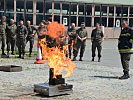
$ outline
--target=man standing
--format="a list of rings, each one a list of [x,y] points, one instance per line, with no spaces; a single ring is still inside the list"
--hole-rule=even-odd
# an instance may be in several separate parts
[[[92,32],[91,36],[92,46],[92,60],[93,62],[96,55],[95,52],[97,47],[98,53],[98,62],[100,62],[101,54],[102,47],[101,43],[102,45],[104,35],[101,29],[100,28],[100,24],[98,23],[96,23],[96,27]]]
[[[123,21],[122,24],[122,26],[123,28],[119,37],[119,40],[118,47],[121,59],[121,61],[123,69],[124,75],[118,78],[121,79],[128,79],[130,77],[129,74],[129,63],[131,56],[131,55],[133,52],[133,31],[130,27],[129,29],[128,22],[127,21]]]
[[[2,16],[2,19],[0,25],[0,42],[2,42],[1,48],[2,50],[2,55],[6,55],[4,51],[5,47],[6,33],[6,17],[4,16]]]
[[[73,52],[74,54],[75,46],[76,36],[77,36],[76,32],[75,23],[72,23],[71,27],[68,31],[69,38],[68,45],[69,53],[69,57],[71,60],[72,49],[73,47]]]
[[[16,30],[16,41],[19,53],[18,59],[19,58],[25,59],[24,58],[25,50],[25,46],[26,42],[25,44],[27,35],[28,31],[27,33],[27,29],[24,25],[24,22],[21,20],[19,23],[19,25]],[[21,56],[22,53],[22,58]]]
[[[73,61],[75,61],[79,50],[80,48],[80,57],[79,61],[82,61],[82,58],[85,50],[87,35],[87,31],[85,27],[85,23],[83,21],[81,24],[81,29],[80,27],[77,31],[77,37],[76,46],[76,50],[74,52],[74,56]]]
[[[26,40],[26,44],[29,40],[30,45],[29,52],[29,57],[31,57],[32,50],[34,43],[34,39],[35,33],[34,35],[34,30],[37,30],[35,28],[31,26],[31,22],[29,21],[27,21],[27,28],[28,34]]]
[[[11,24],[7,25],[6,31],[7,35],[7,43],[6,41],[7,45],[7,58],[9,58],[10,45],[11,45],[11,49],[12,53],[10,54],[14,55],[15,39],[16,24],[15,26],[14,21],[13,19],[12,19],[10,19],[10,23]]]

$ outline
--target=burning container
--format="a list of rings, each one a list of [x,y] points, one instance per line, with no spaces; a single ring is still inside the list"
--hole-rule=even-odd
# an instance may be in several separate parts
[[[45,96],[54,96],[68,94],[72,92],[73,85],[72,85],[65,83],[65,79],[61,77],[63,76],[61,75],[56,75],[56,77],[54,77],[54,68],[50,68],[49,75],[49,83],[35,84],[34,87],[34,92],[36,92]]]

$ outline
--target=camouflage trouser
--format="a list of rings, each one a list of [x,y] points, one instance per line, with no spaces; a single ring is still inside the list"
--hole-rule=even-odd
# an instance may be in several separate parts
[[[0,42],[2,42],[1,49],[4,50],[5,46],[5,42],[6,40],[5,35],[0,35]]]
[[[19,54],[20,57],[22,53],[24,56],[25,52],[25,43],[26,45],[25,41],[26,43],[25,39],[19,39],[21,38],[17,39],[16,44],[18,48]]]
[[[15,43],[15,38],[7,38],[7,43],[6,41],[7,45],[7,51],[10,51],[10,44],[11,46],[11,51],[13,52],[14,51]]]
[[[101,42],[97,42],[93,41],[92,44],[92,57],[95,57],[97,55],[95,53],[97,47],[98,53],[98,57],[101,57],[101,53],[102,47]]]
[[[76,45],[76,49],[74,51],[74,57],[77,57],[79,49],[80,49],[80,57],[84,57],[83,56],[85,49],[86,45],[85,42],[77,42]]]
[[[123,72],[128,72],[129,70],[129,63],[131,56],[131,54],[125,53],[120,53],[122,66],[123,68]]]
[[[29,38],[31,39],[27,38],[26,41],[27,44],[28,40],[30,44],[29,53],[32,53],[32,49],[34,44],[34,38]]]

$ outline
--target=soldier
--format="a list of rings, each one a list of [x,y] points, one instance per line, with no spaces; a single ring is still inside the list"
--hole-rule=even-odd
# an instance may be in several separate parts
[[[1,48],[2,50],[2,55],[6,55],[4,51],[5,47],[6,33],[6,17],[4,16],[2,16],[2,19],[0,25],[0,42],[2,42]]]
[[[75,46],[76,36],[76,32],[75,23],[72,23],[71,27],[68,31],[69,38],[68,45],[69,53],[69,57],[71,60],[72,49],[73,47],[73,52],[74,54]]]
[[[79,50],[80,48],[80,57],[79,61],[82,61],[82,58],[85,50],[87,35],[87,31],[85,27],[85,23],[83,21],[81,24],[81,29],[80,27],[77,31],[77,37],[76,46],[76,50],[74,52],[74,56],[73,61],[75,61]]]
[[[15,26],[14,21],[13,19],[10,19],[10,23],[11,24],[7,25],[6,31],[7,35],[7,58],[9,58],[10,45],[11,43],[11,49],[12,53],[10,54],[14,55],[15,39],[16,24]]]
[[[96,55],[95,52],[97,47],[98,53],[98,62],[100,62],[101,54],[102,47],[101,43],[102,45],[104,35],[101,29],[100,28],[100,24],[98,23],[96,23],[96,27],[92,32],[91,36],[92,46],[92,60],[93,62]]]
[[[19,58],[25,59],[24,58],[25,50],[25,46],[26,42],[25,44],[27,35],[28,31],[27,33],[27,29],[24,25],[24,22],[21,20],[19,23],[19,25],[16,30],[16,41],[19,53],[18,59]],[[22,57],[21,55],[22,53]]]
[[[29,21],[27,21],[27,28],[28,34],[26,40],[26,44],[29,40],[30,45],[29,52],[29,57],[31,57],[32,50],[34,43],[34,37],[35,35],[34,30],[36,30],[32,25],[31,27],[31,22]]]
[[[131,56],[131,55],[133,52],[133,31],[130,27],[129,29],[128,22],[127,21],[123,21],[122,24],[123,29],[121,31],[121,35],[120,33],[118,47],[121,59],[121,61],[123,69],[124,75],[118,78],[121,79],[126,79],[130,78],[129,73],[129,63]]]

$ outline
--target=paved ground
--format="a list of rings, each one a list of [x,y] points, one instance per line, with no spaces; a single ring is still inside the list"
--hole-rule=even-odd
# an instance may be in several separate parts
[[[69,78],[66,78],[67,83],[69,83],[73,84],[74,88],[73,89],[73,93],[69,95],[54,97],[49,98],[47,97],[43,97],[39,95],[34,95],[33,90],[33,86],[34,84],[43,83],[48,81],[48,70],[49,68],[47,64],[41,65],[36,65],[32,63],[35,61],[35,57],[30,58],[28,57],[27,56],[25,60],[14,58],[14,57],[9,59],[5,58],[0,58],[0,65],[7,65],[11,64],[16,65],[20,65],[24,68],[22,72],[15,72],[11,73],[5,72],[0,72],[0,100],[3,98],[19,100],[133,100],[133,56],[130,62],[130,70],[131,78],[127,80],[118,80],[117,77],[122,75],[122,71],[119,54],[117,50],[117,40],[105,40],[103,44],[103,53],[102,51],[103,56],[102,60],[100,63],[96,62],[91,62],[91,44],[90,40],[88,40],[85,54],[83,62],[76,61],[77,68],[76,69],[73,76]]]

